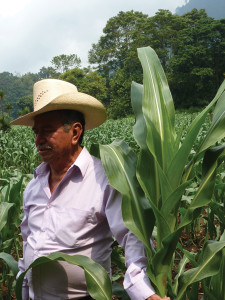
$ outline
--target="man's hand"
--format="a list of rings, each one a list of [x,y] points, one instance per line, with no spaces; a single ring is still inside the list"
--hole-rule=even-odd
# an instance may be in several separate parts
[[[170,297],[166,297],[162,298],[156,294],[153,295],[146,299],[147,300],[170,300]]]

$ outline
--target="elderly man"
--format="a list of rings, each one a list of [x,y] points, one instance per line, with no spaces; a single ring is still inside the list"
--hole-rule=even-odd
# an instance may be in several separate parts
[[[74,85],[60,80],[48,79],[37,82],[34,86],[34,112],[21,117],[11,123],[18,125],[33,126],[33,130],[36,136],[35,142],[43,163],[35,170],[34,177],[28,185],[24,192],[24,210],[25,214],[21,227],[24,244],[23,257],[19,262],[20,272],[24,271],[35,259],[41,256],[46,256],[53,252],[60,251],[70,255],[79,254],[85,255],[102,265],[110,274],[110,262],[111,246],[114,236],[124,249],[127,268],[125,276],[124,285],[131,299],[146,299],[157,300],[162,298],[155,294],[146,274],[145,269],[147,264],[143,245],[124,225],[120,211],[121,199],[120,194],[110,186],[100,161],[89,154],[85,147],[81,146],[84,129],[91,129],[103,123],[106,117],[105,109],[99,101],[88,95],[78,92]],[[28,272],[24,282],[23,295],[23,300],[31,299],[40,300],[89,299],[83,270],[79,267],[62,262],[54,262],[35,268],[32,272]]]

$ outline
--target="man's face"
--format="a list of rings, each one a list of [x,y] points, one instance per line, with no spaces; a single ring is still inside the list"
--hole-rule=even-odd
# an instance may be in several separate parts
[[[37,147],[39,153],[42,158],[42,160],[51,164],[57,163],[65,161],[66,162],[68,161],[72,152],[72,144],[73,132],[72,128],[67,132],[64,131],[64,128],[61,122],[59,113],[55,112],[51,112],[40,115],[38,115],[35,119],[34,123],[33,130],[36,136],[35,143]]]

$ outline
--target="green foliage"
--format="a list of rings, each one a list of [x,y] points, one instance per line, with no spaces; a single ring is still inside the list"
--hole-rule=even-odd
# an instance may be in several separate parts
[[[69,70],[63,74],[58,77],[61,79],[69,82],[77,86],[79,92],[81,92],[86,93],[95,97],[99,100],[104,102],[106,99],[106,90],[105,79],[101,76],[95,71],[95,72],[88,69],[83,69],[75,68],[71,70]]]
[[[68,55],[62,54],[61,55],[53,57],[53,58],[51,61],[52,65],[53,65],[55,70],[59,72],[61,74],[67,71],[72,68],[76,68],[80,67],[81,61],[79,57],[75,54]]]
[[[17,104],[17,106],[21,109],[19,110],[23,110],[25,107],[29,107],[30,111],[33,111],[33,96],[32,94],[30,95],[24,96],[19,99],[16,104]]]
[[[1,180],[0,185],[5,185],[4,192],[10,182],[10,188],[20,180],[22,174],[25,176],[23,180],[22,191],[30,178],[32,178],[33,169],[40,163],[40,159],[34,144],[34,137],[32,129],[18,126],[13,126],[11,130],[0,135],[0,162],[1,166],[0,175]],[[86,132],[84,138],[84,144],[89,150],[92,143],[110,144],[116,139],[124,140],[132,149],[134,153],[139,153],[139,147],[132,134],[135,121],[133,117],[116,120],[108,120],[99,127]],[[224,217],[224,198],[222,193],[221,184],[223,184],[223,168],[217,176],[216,194],[214,200],[218,205],[213,209],[216,223],[220,222],[221,217],[221,227]],[[176,133],[179,134],[181,126],[183,128],[181,142],[183,141],[191,124],[198,114],[190,114],[186,112],[176,113],[175,124]],[[113,280],[122,279],[122,275],[124,271],[122,251],[120,247],[114,246],[112,261],[114,264],[113,271]],[[192,152],[192,156],[197,150],[199,145],[208,131],[211,123],[208,116],[206,122],[202,128],[196,140]],[[10,271],[9,267],[5,261],[3,277],[7,279],[8,289],[11,295],[15,281],[15,277]],[[18,257],[16,251],[21,249],[21,240],[19,234],[18,228],[16,230],[15,239],[17,247],[10,241],[11,248],[8,248],[14,257]],[[122,299],[129,299],[121,286],[117,286],[115,281],[113,287],[113,294],[123,297]],[[16,224],[20,223],[23,215],[22,207],[18,205],[17,218],[18,220]],[[178,275],[183,274],[189,261],[187,258],[185,262],[179,268]],[[10,211],[14,207],[10,207],[7,220],[11,221],[11,216]],[[216,227],[215,228],[219,237],[220,235],[220,228]],[[193,173],[201,172],[201,170],[197,171],[196,168]],[[188,189],[185,193],[189,198]],[[182,203],[187,202],[184,199]],[[196,263],[195,268],[199,265]],[[148,172],[147,179],[150,174]],[[220,208],[219,212],[216,208]],[[211,222],[214,222],[213,217]],[[7,274],[11,274],[9,277]],[[205,213],[203,216],[206,217]]]
[[[14,74],[7,72],[0,73],[0,86],[5,92],[5,101],[12,103],[11,118],[17,118],[18,109],[22,110],[27,105],[32,112],[32,102],[19,104],[18,100],[32,94],[33,85],[36,81],[47,78],[60,78],[70,82],[74,82],[83,92],[87,92],[101,100],[107,107],[110,118],[119,118],[130,115],[132,111],[130,100],[130,86],[132,81],[142,83],[142,70],[136,54],[136,48],[150,46],[154,48],[166,73],[176,108],[205,107],[216,92],[224,77],[225,63],[225,19],[215,20],[209,17],[204,10],[193,10],[181,16],[175,15],[169,11],[160,9],[155,15],[150,17],[144,13],[132,11],[122,12],[108,20],[97,43],[93,44],[89,52],[89,61],[93,67],[86,69],[80,68],[81,60],[76,54],[67,55],[63,54],[52,58],[50,67],[43,66],[37,74],[28,73],[24,75]]]
[[[10,103],[13,107],[10,114],[12,118],[16,118],[17,116],[17,109],[18,111],[17,101],[21,98],[25,96],[31,95],[33,92],[33,85],[37,80],[38,82],[39,78],[38,74],[36,74],[28,73],[22,76],[18,75],[14,75],[8,72],[2,72],[4,73],[0,73],[0,86],[4,89],[5,93],[5,101]]]
[[[138,49],[139,58],[142,64],[144,75],[144,86],[134,83],[132,87],[132,103],[136,116],[136,123],[134,127],[134,136],[140,148],[137,158],[124,142],[115,142],[109,145],[101,145],[99,148],[101,159],[111,185],[115,187],[122,195],[122,213],[125,224],[144,243],[149,263],[147,272],[158,293],[163,297],[167,294],[182,300],[186,293],[186,288],[190,285],[216,274],[225,242],[211,241],[205,243],[199,262],[196,267],[189,271],[181,270],[177,279],[179,285],[172,285],[172,268],[177,245],[183,230],[198,217],[202,208],[210,203],[216,178],[217,167],[222,163],[225,154],[224,145],[210,149],[214,144],[224,138],[225,134],[224,129],[225,81],[221,86],[215,97],[210,103],[194,120],[189,127],[185,136],[182,135],[182,126],[176,135],[175,126],[175,112],[172,98],[163,69],[154,51],[150,47]],[[213,118],[208,132],[192,155],[191,154],[195,141],[206,118],[216,102]],[[192,199],[182,215],[182,196],[190,184],[197,179],[198,186]],[[156,237],[157,245],[154,253],[150,244],[150,238],[155,225],[157,229]],[[192,171],[200,162],[202,166],[201,177],[195,177]],[[95,149],[95,154],[99,151]]]
[[[42,67],[39,72],[38,74],[40,79],[55,78],[57,79],[59,77],[59,73],[57,73],[55,69],[52,67]]]
[[[108,114],[110,118],[116,119],[123,118],[128,115],[132,115],[132,111],[130,101],[130,88],[132,80],[131,78],[126,77],[125,71],[121,69],[119,69],[110,80],[110,88],[111,92],[110,97],[110,105],[108,108]]]
[[[0,89],[0,96],[1,108],[2,118],[3,116],[3,99],[5,98],[5,94],[4,90]]]
[[[168,76],[176,107],[203,106],[207,104],[209,98],[212,98],[224,77],[223,75],[224,71],[224,46],[224,31],[225,29],[223,20],[213,20],[212,18],[208,17],[204,10],[199,11],[195,9],[190,12],[182,16],[183,22],[183,28],[180,29],[177,35],[176,44],[174,54],[169,61],[169,69]],[[186,98],[184,104],[183,100],[183,94]]]
[[[10,299],[13,291],[13,285],[15,281],[15,277],[18,271],[18,264],[14,258],[15,256],[18,261],[19,257],[19,251],[21,251],[21,244],[19,240],[20,233],[18,228],[21,221],[21,215],[20,215],[22,203],[23,176],[12,179],[11,178],[11,182],[7,184],[7,180],[3,181],[1,178],[0,187],[0,251],[0,266],[2,271],[0,280],[1,284],[5,283],[7,280],[8,286],[8,299]]]
[[[10,129],[10,124],[8,118],[2,117],[0,117],[0,132],[1,130],[5,132],[6,131],[9,129]]]
[[[77,265],[84,269],[87,286],[89,292],[93,299],[106,300],[111,300],[112,296],[112,292],[110,279],[105,269],[98,264],[93,261],[89,258],[81,255],[75,255],[71,256],[64,253],[59,252],[55,252],[46,257],[41,257],[37,259],[28,267],[26,271],[21,274],[17,280],[16,291],[17,300],[22,300],[22,292],[21,294],[22,288],[23,280],[26,273],[30,268],[34,268],[44,263],[48,263],[54,261],[65,261],[71,264]]]
[[[129,86],[132,80],[142,84],[142,71],[136,55],[136,49],[141,47],[148,46],[154,48],[167,75],[176,108],[204,107],[216,92],[220,84],[224,77],[224,71],[225,67],[224,62],[224,41],[225,25],[224,20],[215,20],[207,16],[204,10],[199,10],[194,10],[182,16],[174,15],[169,10],[160,10],[152,17],[133,11],[125,12],[121,12],[116,16],[109,19],[97,44],[94,44],[89,52],[89,62],[97,65],[98,72],[103,75],[106,79],[109,90],[110,106],[110,116],[117,118],[125,115],[123,113],[130,114],[131,107],[128,100],[130,97],[130,91]]]
[[[31,128],[18,127],[16,126],[10,130],[4,133],[5,134],[0,134],[0,153],[1,151],[0,159],[0,163],[1,167],[0,172],[0,178],[10,177],[18,168],[22,174],[32,174],[34,169],[40,162],[40,158],[34,143],[34,135]]]

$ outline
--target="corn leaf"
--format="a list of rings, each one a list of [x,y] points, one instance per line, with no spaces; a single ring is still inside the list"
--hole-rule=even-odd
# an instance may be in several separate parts
[[[16,276],[19,270],[18,268],[18,264],[13,257],[13,256],[7,253],[1,252],[0,255],[0,259],[4,260],[9,267],[12,272],[14,276]]]
[[[13,203],[3,202],[1,203],[0,204],[0,232],[3,229],[6,224],[8,219],[8,215],[10,208],[14,205]]]
[[[183,172],[184,172],[186,163],[187,163],[188,157],[192,149],[194,143],[201,127],[204,122],[207,115],[210,111],[215,103],[216,103],[223,93],[225,89],[225,80],[221,85],[216,95],[212,101],[209,104],[194,120],[189,128],[185,138],[182,144],[172,162],[170,166],[167,174],[168,178],[171,178],[171,186],[175,187],[180,184]],[[206,149],[206,146],[202,146],[202,149]],[[200,153],[199,151],[198,154]]]
[[[216,173],[217,167],[221,164],[225,154],[225,145],[217,147],[216,147],[212,149],[208,149],[205,154],[203,162],[203,175],[201,183],[198,190],[186,212],[183,218],[179,227],[183,227],[190,223],[193,219],[194,213],[197,209],[206,205],[210,202],[212,196],[214,184],[215,184]]]
[[[223,138],[225,137],[225,129],[224,131],[225,125],[225,92],[223,92],[220,96],[218,100],[214,111],[212,123],[202,144],[198,152],[199,153],[212,146]]]
[[[136,178],[136,168],[137,160],[136,156],[126,144],[124,141],[114,141],[112,144],[99,146],[102,163],[109,181],[112,186],[122,194],[122,214],[124,222],[127,228],[133,232],[145,245],[149,255],[151,255],[152,251],[150,244],[150,239],[154,225],[155,219],[151,208]]]
[[[150,151],[157,159],[159,164],[163,170],[166,170],[172,159],[174,150],[173,145],[175,141],[175,131],[174,127],[175,113],[172,97],[169,89],[166,77],[158,58],[153,49],[148,47],[138,49],[138,56],[142,65],[144,76],[143,82],[144,86],[142,108],[143,113],[147,128],[147,140],[146,142]]]
[[[75,255],[71,256],[64,253],[59,252],[55,252],[46,257],[41,257],[35,260],[26,270],[26,271],[21,274],[17,280],[16,289],[15,289],[17,300],[22,300],[22,286],[24,278],[28,270],[37,266],[41,264],[46,263],[53,261],[66,261],[67,263],[76,265],[84,269],[87,286],[88,291],[93,299],[102,300],[111,300],[112,294],[111,282],[109,277],[107,273],[104,268],[87,257],[82,255]]]
[[[225,246],[225,242],[221,241],[217,242],[218,241],[208,241],[204,246],[203,251],[203,255],[202,260],[198,267],[196,268],[191,269],[185,272],[184,273],[180,278],[179,283],[179,291],[176,300],[181,300],[188,286],[193,283],[201,280],[210,276],[212,276],[218,273],[222,257],[222,251]]]

